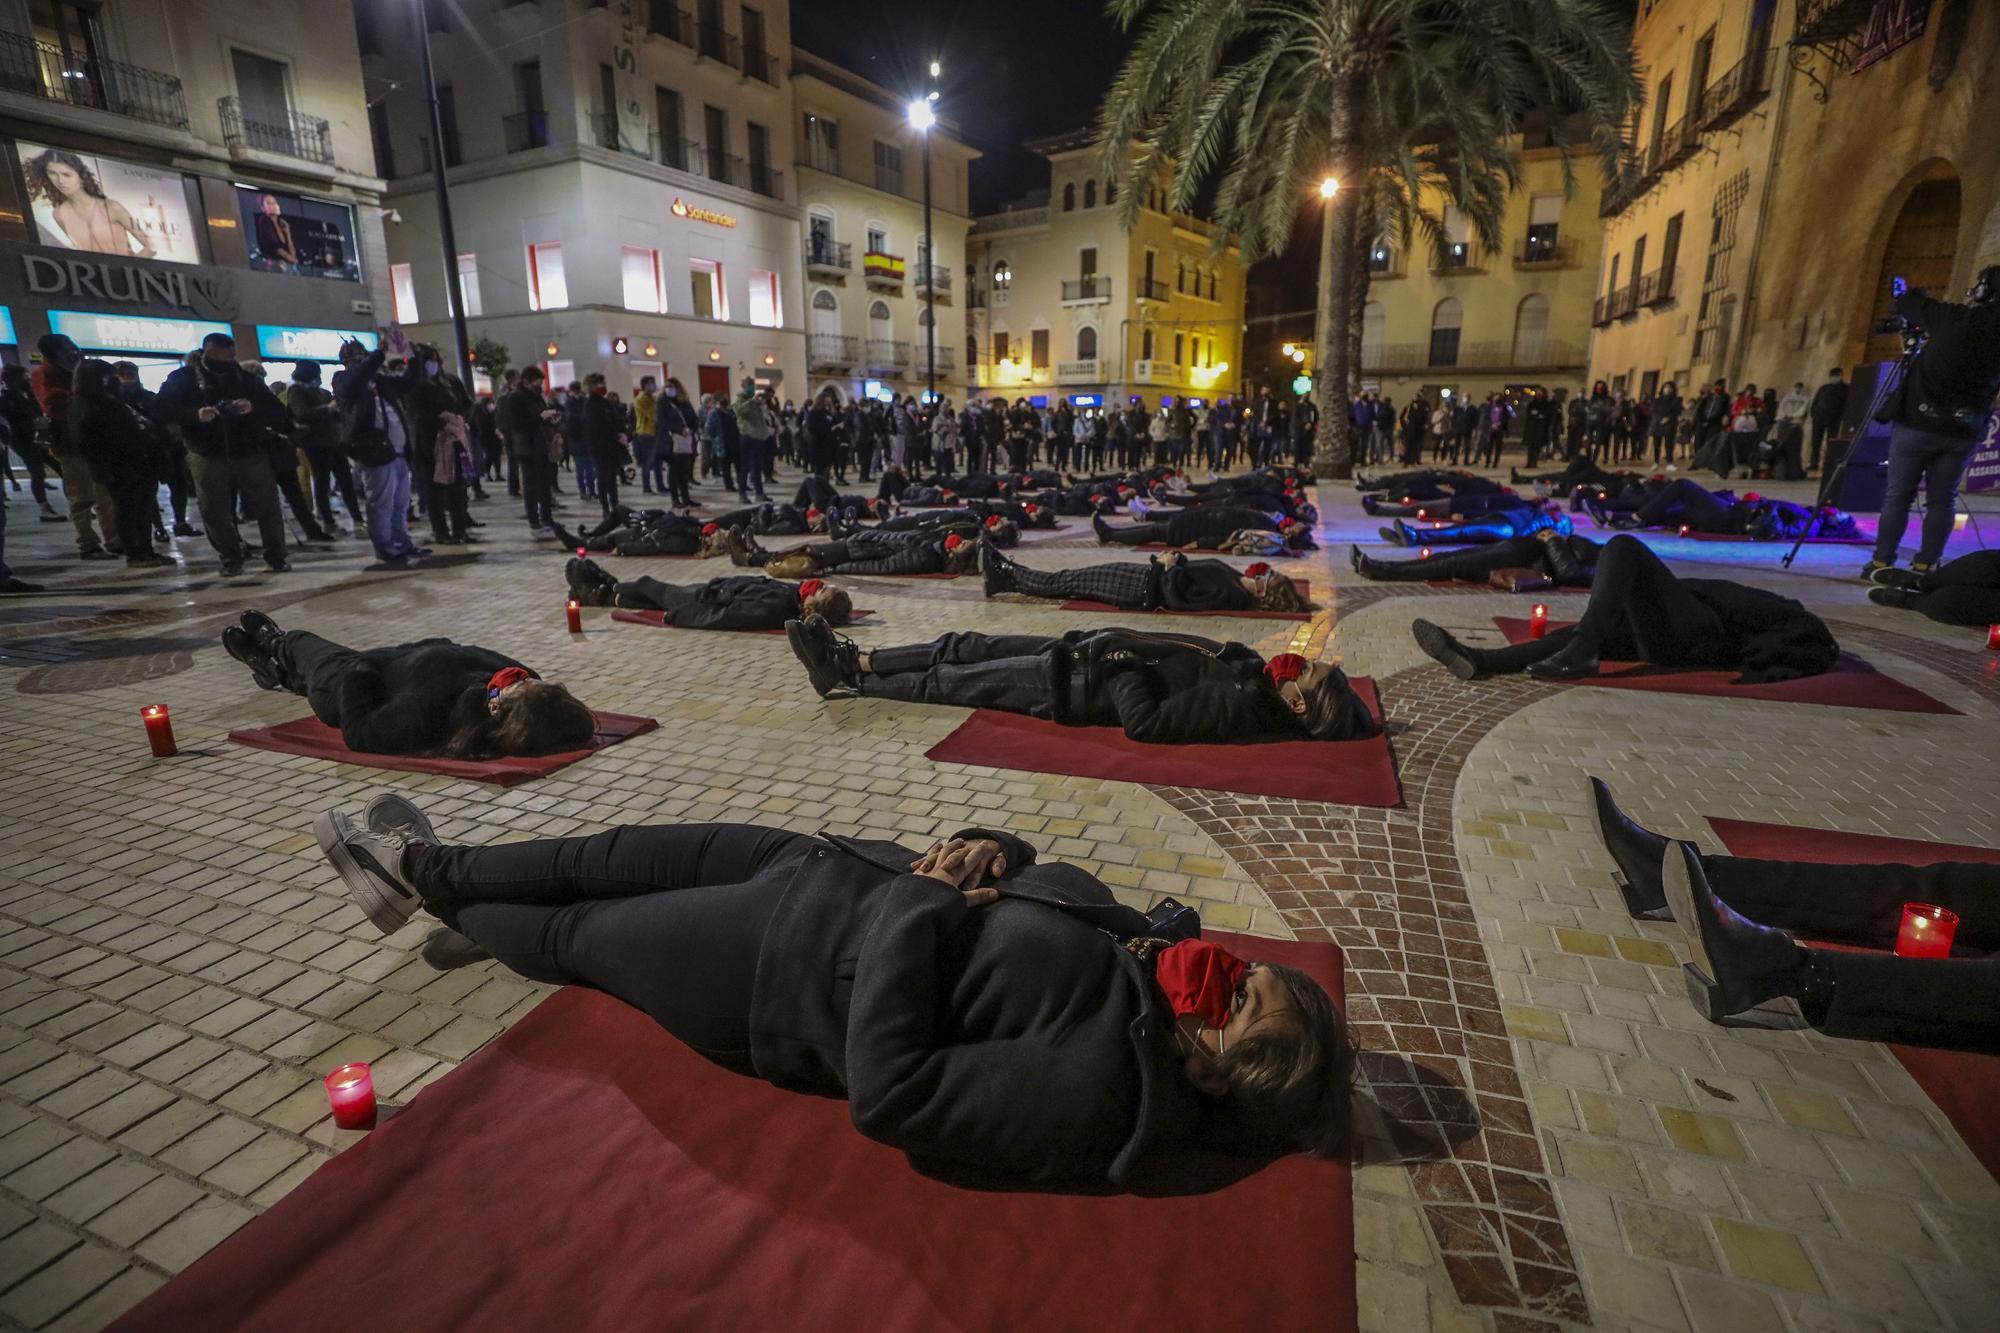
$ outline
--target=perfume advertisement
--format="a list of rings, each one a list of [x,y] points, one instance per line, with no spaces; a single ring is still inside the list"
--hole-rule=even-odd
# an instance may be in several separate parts
[[[188,208],[183,177],[178,173],[69,150],[22,142],[16,146],[36,231],[43,244],[115,257],[152,259],[187,264],[199,263],[196,234]]]
[[[238,185],[237,195],[251,266],[262,271],[356,281],[360,275],[352,209],[348,205],[289,193],[253,189]]]

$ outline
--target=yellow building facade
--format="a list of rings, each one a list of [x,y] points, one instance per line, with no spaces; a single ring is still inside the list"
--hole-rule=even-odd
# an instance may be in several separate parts
[[[1236,394],[1240,375],[1245,279],[1236,247],[1212,248],[1213,225],[1192,215],[1167,212],[1163,195],[1148,195],[1129,231],[1122,222],[1122,184],[1102,177],[1096,147],[1081,133],[1028,145],[1051,163],[1049,195],[975,219],[966,247],[968,271],[968,392],[1050,401],[1063,396],[1084,407],[1121,404],[1136,394],[1152,409],[1165,398],[1211,400]]]
[[[1633,135],[1638,185],[1609,204],[1593,319],[1591,374],[1635,391],[1675,378],[1684,390],[1723,378],[1730,386],[1819,384],[1831,368],[1894,358],[1899,346],[1893,327],[1884,324],[1892,275],[1957,297],[1981,265],[2000,261],[2000,42],[2000,6],[1966,0],[1642,0],[1635,37],[1649,86],[1646,110]]]

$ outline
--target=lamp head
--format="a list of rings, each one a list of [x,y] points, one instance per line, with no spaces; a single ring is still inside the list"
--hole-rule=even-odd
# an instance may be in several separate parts
[[[1333,198],[1339,187],[1339,182],[1334,178],[1330,176],[1325,178],[1320,182],[1319,191],[1322,198],[1327,199]]]
[[[934,124],[936,119],[934,110],[928,99],[918,99],[910,102],[907,109],[908,121],[913,128],[922,131],[928,131]]]

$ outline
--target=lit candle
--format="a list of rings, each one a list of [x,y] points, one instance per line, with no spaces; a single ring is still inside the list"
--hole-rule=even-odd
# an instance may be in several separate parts
[[[1543,638],[1547,630],[1548,618],[1548,609],[1546,604],[1538,603],[1531,608],[1530,625],[1530,633],[1532,638],[1537,639]]]
[[[1895,949],[1897,956],[1916,958],[1944,958],[1949,956],[1959,918],[1955,913],[1938,906],[1922,903],[1906,903],[1904,908]]]
[[[1428,560],[1432,554],[1432,549],[1428,547],[1424,547],[1420,549],[1420,558]]]
[[[141,710],[148,737],[152,755],[156,757],[169,757],[176,754],[177,750],[168,709],[165,705],[148,705]]]
[[[568,630],[573,634],[581,633],[582,629],[580,613],[580,604],[577,600],[571,599],[566,602],[566,611]]]
[[[1427,520],[1429,516],[1427,511],[1423,509],[1418,509],[1416,517],[1420,520]]]
[[[2000,624],[1996,624],[1989,627],[1986,643],[1987,648],[1991,650],[2000,651]]]
[[[576,556],[580,559],[587,559],[588,555],[587,547],[581,545],[576,548]]]
[[[326,1076],[324,1084],[336,1126],[344,1129],[367,1128],[373,1124],[377,1108],[371,1070],[369,1064],[357,1062],[339,1066]]]
[[[1689,536],[1691,530],[1689,525],[1682,524],[1679,529],[1679,536],[1684,538]]]

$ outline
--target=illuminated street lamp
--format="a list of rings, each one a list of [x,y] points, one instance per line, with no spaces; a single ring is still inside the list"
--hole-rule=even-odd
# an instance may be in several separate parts
[[[1330,176],[1323,179],[1319,186],[1319,194],[1324,200],[1333,198],[1339,187],[1338,180]]]
[[[923,278],[926,292],[925,303],[926,377],[926,405],[936,411],[936,343],[935,320],[936,271],[932,216],[932,174],[930,130],[937,121],[933,104],[939,94],[933,89],[925,98],[912,100],[907,107],[908,122],[923,136],[923,207],[924,229]],[[929,65],[930,76],[934,79],[940,74],[940,63],[934,60]]]

